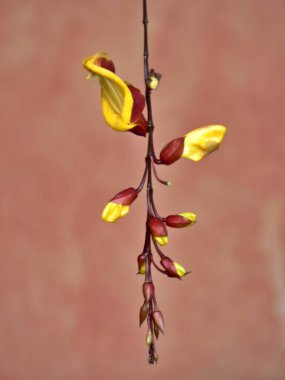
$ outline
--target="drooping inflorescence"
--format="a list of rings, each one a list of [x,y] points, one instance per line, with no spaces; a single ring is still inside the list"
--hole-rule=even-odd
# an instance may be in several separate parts
[[[161,76],[148,66],[148,41],[147,26],[148,22],[147,11],[147,0],[143,0],[144,48],[145,96],[136,87],[117,76],[114,64],[108,54],[99,52],[83,60],[83,66],[88,72],[87,79],[97,78],[101,87],[101,101],[103,115],[107,124],[116,131],[129,131],[140,136],[148,136],[147,153],[145,159],[145,169],[140,183],[137,188],[129,187],[116,194],[106,205],[102,214],[102,219],[107,222],[115,222],[128,214],[131,205],[136,199],[146,185],[147,199],[147,215],[145,241],[142,253],[137,257],[138,273],[145,276],[142,289],[143,301],[139,314],[139,321],[141,326],[146,320],[147,324],[146,342],[148,347],[148,360],[150,364],[157,363],[158,359],[155,344],[160,332],[165,333],[165,328],[163,315],[158,306],[151,272],[153,267],[166,276],[180,279],[189,273],[183,266],[169,257],[165,256],[160,247],[165,246],[168,242],[168,234],[167,227],[174,228],[182,228],[194,225],[198,219],[194,212],[185,212],[161,217],[157,211],[154,203],[152,182],[153,176],[161,183],[169,186],[171,182],[161,180],[157,174],[156,165],[170,165],[183,157],[195,161],[199,161],[218,148],[223,140],[226,129],[223,125],[213,125],[201,127],[171,141],[161,150],[159,158],[155,155],[153,139],[154,126],[152,117],[151,94],[153,90],[157,89]],[[147,119],[142,115],[146,104],[147,106]],[[155,260],[152,247],[158,255],[159,263]]]

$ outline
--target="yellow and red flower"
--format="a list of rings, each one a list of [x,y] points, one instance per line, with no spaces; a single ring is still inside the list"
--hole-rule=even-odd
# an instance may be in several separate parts
[[[161,264],[164,268],[168,277],[175,277],[180,279],[182,277],[188,273],[183,266],[178,263],[173,261],[173,260],[168,257],[163,257],[160,262]]]
[[[117,194],[108,202],[103,211],[102,215],[102,219],[107,222],[116,222],[118,219],[123,217],[128,214],[130,204],[137,198],[138,194],[137,190],[131,187],[122,191]]]
[[[118,76],[115,73],[115,67],[111,59],[106,53],[99,52],[83,60],[83,67],[88,70],[89,74],[87,78],[89,79],[94,76],[99,78],[99,82],[101,86],[101,99],[103,115],[107,124],[113,129],[119,131],[130,131],[138,135],[145,136],[147,132],[147,122],[142,113],[145,106],[145,98],[138,89],[129,83],[124,81]]]
[[[160,154],[160,158],[163,164],[170,165],[182,157],[190,159],[194,161],[199,161],[215,150],[218,149],[224,137],[226,130],[225,126],[219,125],[211,125],[196,129],[188,133],[183,137],[177,138],[168,143],[162,150]]]
[[[165,220],[167,226],[175,228],[182,228],[187,226],[191,226],[196,223],[197,219],[197,218],[196,214],[188,212],[187,213],[183,213],[172,215],[167,216]]]

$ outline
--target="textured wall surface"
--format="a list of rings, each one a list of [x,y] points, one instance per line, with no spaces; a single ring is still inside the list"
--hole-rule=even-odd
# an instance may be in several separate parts
[[[158,300],[165,317],[167,332],[158,342],[159,365],[150,368],[146,362],[145,329],[138,329],[138,310],[142,301],[141,288],[142,278],[136,275],[136,256],[142,251],[145,217],[145,193],[135,202],[128,217],[113,225],[102,223],[100,216],[104,204],[121,189],[138,184],[143,170],[146,140],[128,133],[116,133],[105,125],[100,108],[98,86],[85,80],[85,73],[81,66],[81,59],[99,50],[107,51],[114,60],[119,75],[143,89],[141,1],[127,0],[68,0],[0,0],[0,129],[0,380],[123,380],[127,379],[232,380],[281,380],[285,378],[285,301],[284,174],[285,2],[280,0],[149,0],[150,65],[163,74],[161,85],[153,97],[156,145],[158,150],[168,141],[202,125],[219,122],[229,127],[221,150],[199,163],[183,160],[168,168],[159,168],[160,175],[174,182],[171,188],[155,186],[155,200],[162,215],[190,210],[198,213],[199,223],[191,229],[170,231],[170,243],[164,251],[194,271],[181,282],[155,275]]]

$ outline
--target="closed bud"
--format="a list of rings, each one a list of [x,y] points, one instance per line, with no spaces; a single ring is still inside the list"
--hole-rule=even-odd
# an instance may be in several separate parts
[[[146,257],[144,253],[140,254],[137,258],[138,268],[138,273],[143,275],[144,274],[146,273]]]
[[[152,235],[157,242],[159,244],[162,246],[166,245],[168,243],[168,239],[167,235],[168,235],[166,227],[164,222],[162,222],[159,218],[153,217],[149,219],[148,224],[149,227]]]
[[[182,228],[184,227],[193,225],[197,220],[197,216],[193,213],[180,213],[182,214],[170,215],[166,217],[166,222],[167,226],[175,228]]]
[[[188,273],[181,265],[175,262],[171,259],[168,257],[164,257],[160,262],[162,266],[163,266],[167,273],[168,277],[173,277],[181,279],[181,277],[182,277]]]
[[[151,70],[146,82],[147,83],[147,87],[153,90],[157,89],[160,80],[162,75],[158,73],[156,73],[154,69],[151,69]]]
[[[154,286],[152,282],[145,282],[143,285],[143,293],[145,300],[145,302],[149,302],[154,296],[155,290]]]
[[[153,320],[156,325],[163,334],[165,333],[165,329],[163,316],[161,312],[162,311],[157,310],[153,312],[152,317]]]
[[[170,165],[172,164],[182,157],[184,146],[184,137],[180,137],[180,138],[175,139],[168,143],[162,150],[160,154],[160,159],[164,165]]]
[[[149,312],[149,304],[147,303],[145,303],[141,306],[140,311],[139,317],[140,321],[140,326],[142,325],[146,318]]]
[[[113,197],[110,202],[108,202],[103,211],[102,215],[102,219],[107,222],[111,222],[110,223],[114,222],[128,214],[130,204],[137,198],[138,194],[137,190],[133,188],[130,187],[120,192]]]
[[[156,337],[157,340],[159,337],[159,331],[160,331],[157,325],[155,323],[154,326],[154,333]]]

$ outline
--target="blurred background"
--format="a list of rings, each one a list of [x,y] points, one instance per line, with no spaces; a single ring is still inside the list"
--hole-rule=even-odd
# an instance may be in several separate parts
[[[151,367],[147,363],[147,349],[145,343],[145,326],[138,328],[138,312],[142,302],[142,277],[136,275],[136,258],[143,248],[146,208],[145,192],[134,203],[128,216],[113,225],[102,222],[100,218],[105,203],[122,189],[138,184],[143,173],[146,139],[127,133],[116,133],[105,124],[100,109],[100,91],[96,81],[85,81],[86,73],[80,64],[83,58],[98,51],[107,51],[113,60],[118,74],[143,90],[143,40],[142,9],[141,0],[68,0],[0,0],[0,112],[1,116],[0,161],[0,258],[0,380],[119,380],[123,379],[238,380],[285,380],[285,292],[284,181],[285,4],[284,0],[149,0],[149,29],[150,65],[163,75],[159,89],[152,95],[155,126],[155,144],[157,152],[170,140],[200,126],[217,123],[227,125],[228,131],[220,150],[198,163],[183,159],[169,167],[159,167],[160,176],[173,182],[172,188],[155,185],[155,200],[161,215],[189,211],[197,213],[200,222],[190,229],[170,230],[170,241],[164,252],[194,272],[181,282],[154,273],[159,306],[164,314],[167,332],[158,341],[159,364]]]

